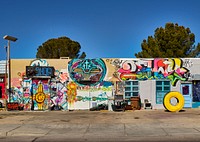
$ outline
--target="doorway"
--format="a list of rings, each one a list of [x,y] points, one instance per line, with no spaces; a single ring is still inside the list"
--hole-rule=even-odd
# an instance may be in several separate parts
[[[191,108],[192,106],[192,84],[188,83],[184,83],[182,84],[181,85],[181,92],[184,97],[185,103],[184,104],[184,108]]]
[[[5,84],[4,83],[0,83],[0,98],[5,98]]]

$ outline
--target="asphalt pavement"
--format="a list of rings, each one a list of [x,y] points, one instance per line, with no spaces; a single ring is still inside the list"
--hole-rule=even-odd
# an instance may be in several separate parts
[[[179,112],[168,112],[164,110],[140,110],[120,112],[104,111],[90,111],[86,110],[66,111],[0,111],[0,142],[44,142],[48,141],[50,142],[83,141],[142,141],[146,142],[163,141],[173,142],[174,141],[189,142],[200,141],[200,109],[186,109]]]

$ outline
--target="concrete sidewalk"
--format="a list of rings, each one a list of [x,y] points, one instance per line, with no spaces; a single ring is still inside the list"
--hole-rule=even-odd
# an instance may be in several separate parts
[[[169,141],[189,141],[187,142],[196,141],[200,141],[200,109],[187,109],[187,110],[180,112],[173,113],[162,110],[141,110],[125,112],[101,112],[79,111],[70,111],[32,112],[24,112],[20,111],[8,112],[0,112],[0,141],[4,142],[6,141],[23,142],[39,142],[50,141],[54,142],[65,141]]]

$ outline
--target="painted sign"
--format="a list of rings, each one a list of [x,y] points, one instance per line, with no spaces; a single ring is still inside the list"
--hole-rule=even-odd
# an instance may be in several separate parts
[[[7,110],[19,110],[19,104],[17,103],[7,103]]]
[[[104,78],[106,74],[106,66],[103,60],[101,59],[82,59],[84,60],[78,59],[74,59],[70,61],[68,66],[68,70],[70,74],[71,79],[76,83],[82,86],[88,85],[89,86],[94,86],[98,84],[103,81]]]
[[[54,73],[55,71],[54,67],[52,67],[46,66],[48,67],[42,66],[26,66],[26,73],[27,77],[31,77],[29,78],[34,77],[47,76],[54,77]]]

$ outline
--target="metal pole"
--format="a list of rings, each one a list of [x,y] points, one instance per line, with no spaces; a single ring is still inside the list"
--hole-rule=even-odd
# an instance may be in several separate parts
[[[10,58],[10,41],[16,42],[15,41],[18,39],[16,38],[11,36],[5,35],[3,38],[6,40],[8,40],[8,47],[6,48],[8,48],[7,52],[8,50],[7,54],[8,64],[8,88],[9,102],[11,101],[11,67],[10,63],[11,65]]]
[[[7,54],[8,58],[7,56],[8,60],[8,92],[9,98],[9,102],[11,102],[11,71],[10,58],[10,40],[8,40],[8,56]]]

